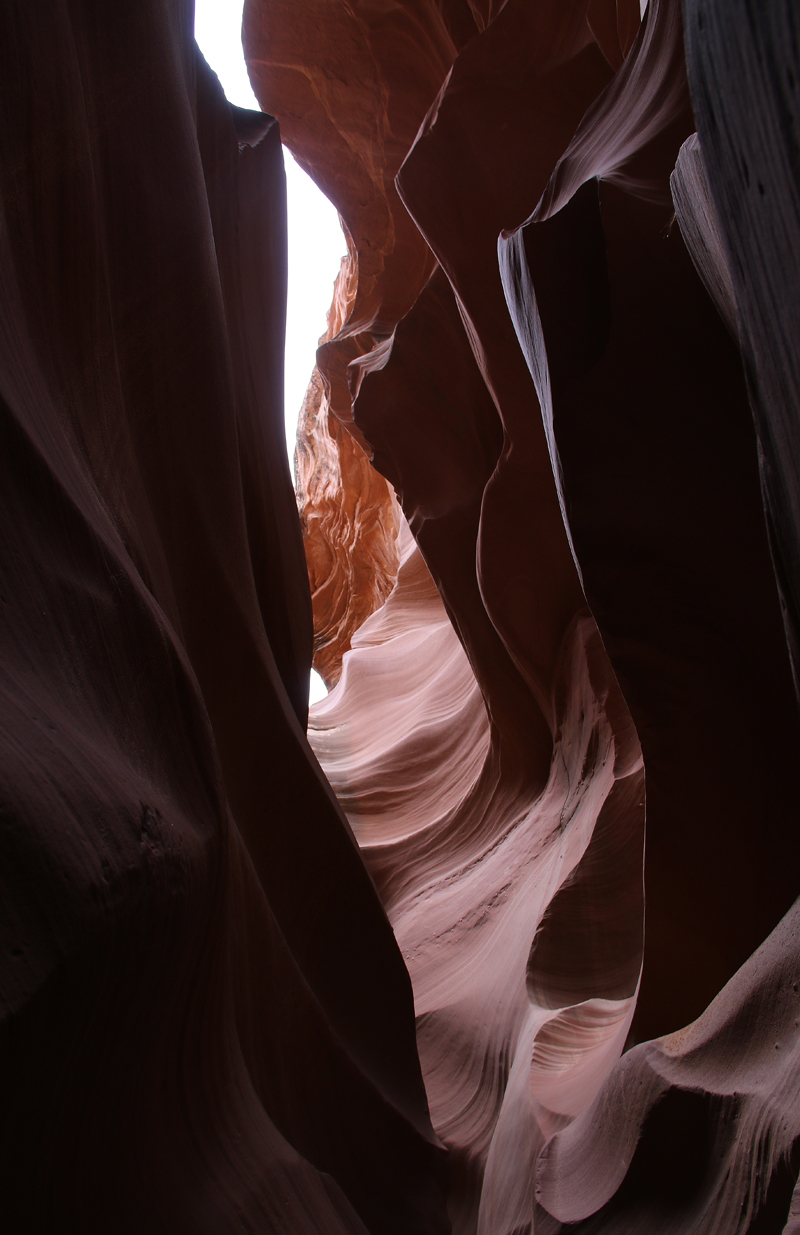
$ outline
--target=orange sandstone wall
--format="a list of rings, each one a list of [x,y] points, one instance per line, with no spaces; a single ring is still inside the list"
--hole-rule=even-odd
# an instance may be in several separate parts
[[[347,388],[328,377],[329,409],[391,483],[405,518],[395,590],[352,637],[338,688],[311,712],[309,736],[353,827],[400,944],[414,985],[418,1046],[435,1129],[450,1151],[449,1213],[455,1232],[512,1235],[531,1230],[781,1230],[790,1208],[797,1124],[781,1095],[797,1088],[796,991],[779,996],[795,955],[797,714],[785,634],[793,635],[791,564],[796,535],[786,427],[769,435],[753,413],[762,397],[741,320],[745,279],[728,271],[731,248],[703,162],[693,105],[702,92],[711,141],[727,107],[748,125],[720,57],[731,56],[746,81],[747,42],[716,26],[717,48],[702,33],[712,5],[694,6],[696,58],[687,65],[680,5],[652,0],[640,21],[639,4],[420,4],[279,6],[249,0],[244,39],[255,90],[280,119],[290,145],[339,208],[364,267],[362,300],[381,324],[354,344],[358,315],[322,346],[347,361]],[[798,166],[770,128],[758,194],[778,197],[775,246],[788,258]],[[793,108],[789,7],[775,4],[758,56],[782,54],[789,77],[771,79],[775,108]],[[357,153],[379,164],[394,230],[377,225],[348,174]],[[765,310],[788,359],[787,320],[772,298],[760,312],[756,348],[786,424],[786,374],[780,395]],[[411,257],[395,268],[388,254],[416,252],[421,239],[436,266],[413,284]],[[769,93],[754,67],[750,106],[768,127]],[[753,209],[736,242],[767,226]],[[314,455],[317,430],[307,422],[299,448]],[[430,88],[443,26],[451,43]],[[733,154],[714,152],[715,165],[731,176]],[[398,143],[384,163],[388,128]],[[783,304],[797,303],[779,275]]]
[[[627,0],[247,0],[243,39],[263,114],[231,108],[194,44],[189,0],[59,0],[47,7],[9,0],[0,14],[0,1205],[9,1232],[420,1235],[795,1235],[800,1223],[800,960],[797,907],[797,642],[800,583],[798,14],[788,0]],[[297,496],[285,461],[281,410],[286,257],[281,135],[337,205],[350,240],[302,417]],[[312,655],[334,690],[307,715]]]

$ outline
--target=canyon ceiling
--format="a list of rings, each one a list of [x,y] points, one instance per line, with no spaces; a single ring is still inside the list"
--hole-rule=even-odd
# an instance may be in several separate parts
[[[651,0],[521,0],[245,0],[242,42],[261,114],[231,106],[194,43],[191,1],[7,0],[0,13],[0,1175],[0,1221],[8,1232],[336,1235],[800,1235],[800,799],[800,11],[792,0]],[[348,245],[302,412],[295,493],[282,443],[287,207],[281,140],[340,210]],[[308,712],[311,660],[332,691]]]

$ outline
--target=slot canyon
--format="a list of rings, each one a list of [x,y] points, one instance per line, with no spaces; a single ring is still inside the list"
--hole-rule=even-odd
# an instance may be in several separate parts
[[[0,501],[0,1229],[26,1235],[800,1235],[800,37],[797,0],[245,0],[241,40],[260,113],[232,106],[193,40],[193,0],[6,0],[0,11]],[[294,485],[284,447],[283,396],[287,213],[282,141],[339,211],[348,244],[300,416]],[[311,663],[331,692],[308,709]]]

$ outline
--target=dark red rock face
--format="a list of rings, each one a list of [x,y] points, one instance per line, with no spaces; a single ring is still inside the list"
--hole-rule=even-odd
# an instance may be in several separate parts
[[[800,961],[797,868],[798,463],[800,24],[791,0],[649,0],[643,19],[638,0],[247,1],[243,40],[263,115],[230,107],[192,40],[191,4],[153,0],[126,6],[62,0],[48,8],[12,0],[0,16],[0,496],[4,547],[0,557],[0,1214],[9,1232],[357,1233],[775,1235],[800,1231]],[[341,211],[350,244],[301,424],[298,511],[283,450],[282,400],[286,205],[279,132]],[[306,688],[312,656],[335,690],[307,716]]]
[[[389,925],[340,809],[305,740],[312,616],[299,525],[283,443],[282,366],[286,271],[284,172],[275,120],[231,108],[193,43],[190,4],[6,6],[2,18],[0,144],[2,187],[2,510],[2,944],[2,1215],[7,1231],[445,1231],[442,1152],[433,1137],[415,1048],[410,984]]]

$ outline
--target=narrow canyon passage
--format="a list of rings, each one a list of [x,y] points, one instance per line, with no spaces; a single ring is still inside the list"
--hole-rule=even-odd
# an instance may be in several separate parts
[[[9,1232],[329,1235],[795,1235],[800,1229],[800,949],[797,864],[800,314],[800,18],[790,0],[245,0],[241,41],[260,112],[231,104],[195,43],[191,0],[142,0],[133,7],[61,0],[46,8],[11,0],[0,16],[0,498],[5,546],[0,556],[0,1213]],[[294,483],[283,443],[288,205],[281,141],[340,212],[347,247],[300,417]],[[331,693],[308,708],[312,663]]]

